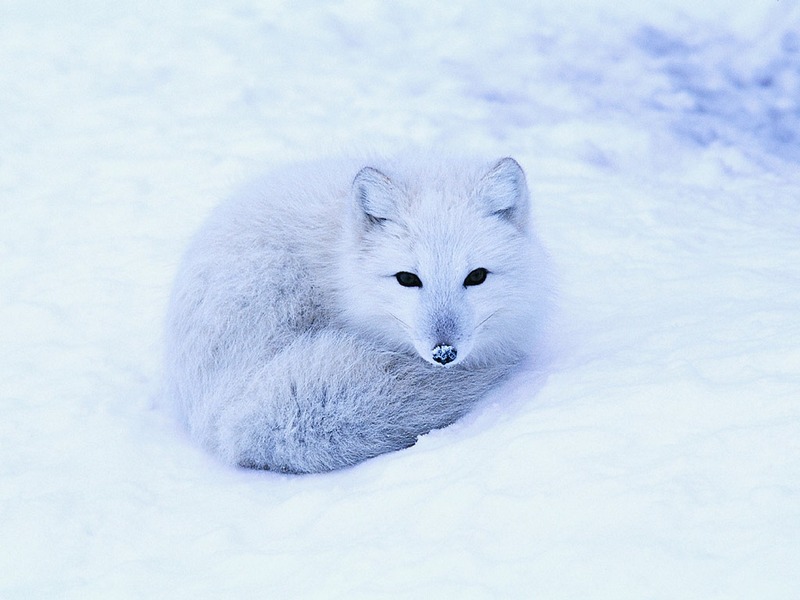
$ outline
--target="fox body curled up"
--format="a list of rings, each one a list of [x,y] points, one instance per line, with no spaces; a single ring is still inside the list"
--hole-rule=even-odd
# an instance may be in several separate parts
[[[529,224],[529,195],[524,173],[515,160],[461,161],[428,156],[362,163],[341,161],[295,167],[270,175],[218,208],[191,244],[177,275],[167,320],[166,393],[197,440],[231,464],[295,473],[329,471],[414,444],[419,435],[452,423],[513,370],[527,354],[540,327],[547,294],[541,251]]]

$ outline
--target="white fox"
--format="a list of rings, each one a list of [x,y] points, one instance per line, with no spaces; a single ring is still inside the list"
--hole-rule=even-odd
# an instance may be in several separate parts
[[[166,391],[195,439],[233,465],[295,473],[319,472],[345,467],[385,452],[412,446],[420,435],[453,423],[525,358],[543,324],[548,293],[544,254],[529,224],[529,194],[523,170],[511,157],[489,162],[446,159],[429,156],[360,163],[344,161],[295,167],[270,175],[216,210],[190,246],[177,276],[167,320]]]

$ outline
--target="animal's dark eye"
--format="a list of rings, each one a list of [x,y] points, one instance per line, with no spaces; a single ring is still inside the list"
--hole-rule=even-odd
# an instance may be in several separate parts
[[[483,268],[478,268],[469,273],[465,279],[463,284],[466,288],[466,286],[473,286],[482,284],[486,279],[488,273],[487,269]]]
[[[408,272],[398,272],[395,276],[399,284],[405,287],[422,287],[422,283],[418,276],[412,273]]]

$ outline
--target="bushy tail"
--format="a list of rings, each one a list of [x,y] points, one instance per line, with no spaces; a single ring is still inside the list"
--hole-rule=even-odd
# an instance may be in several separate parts
[[[328,331],[301,336],[260,367],[237,369],[237,376],[223,378],[217,385],[213,425],[208,433],[215,439],[205,440],[228,462],[248,467],[298,473],[325,471],[353,464],[382,453],[412,446],[419,435],[451,423],[460,417],[493,385],[504,375],[507,369],[492,368],[464,370],[435,367],[413,357],[379,349],[347,333]]]

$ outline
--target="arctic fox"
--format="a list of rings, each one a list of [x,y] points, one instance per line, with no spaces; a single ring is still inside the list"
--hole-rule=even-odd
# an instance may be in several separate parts
[[[453,423],[524,359],[542,322],[547,293],[541,249],[529,224],[529,193],[522,168],[511,157],[487,162],[424,157],[307,165],[272,174],[218,208],[190,245],[177,277],[168,312],[166,338],[166,391],[194,438],[230,464],[293,473],[330,471],[415,444],[418,436]]]

